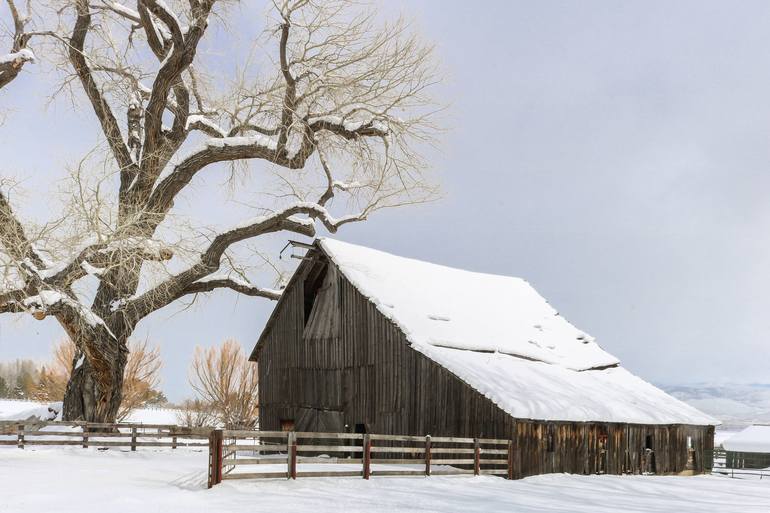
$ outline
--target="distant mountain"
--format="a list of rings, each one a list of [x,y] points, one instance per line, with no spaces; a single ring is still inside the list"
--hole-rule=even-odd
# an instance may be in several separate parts
[[[738,429],[754,423],[770,423],[770,384],[724,384],[703,383],[687,385],[658,385],[664,390],[675,397],[722,421],[723,425],[720,429]]]

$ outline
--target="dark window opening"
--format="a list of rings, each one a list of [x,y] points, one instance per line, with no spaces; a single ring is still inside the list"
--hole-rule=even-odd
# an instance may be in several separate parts
[[[293,431],[295,427],[295,423],[294,419],[280,419],[281,432],[282,431],[286,432]]]
[[[645,449],[653,450],[654,449],[653,444],[653,435],[647,435],[645,439]]]
[[[546,440],[546,448],[547,452],[555,452],[555,428],[553,425],[549,425]]]
[[[359,434],[365,434],[368,432],[366,426],[366,424],[362,423],[356,423],[354,427],[354,433]]]

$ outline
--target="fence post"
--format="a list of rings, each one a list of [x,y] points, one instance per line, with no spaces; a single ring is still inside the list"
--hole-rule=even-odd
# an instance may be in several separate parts
[[[172,438],[172,449],[176,449],[177,447],[177,437],[175,434]]]
[[[136,451],[137,447],[137,426],[136,428],[135,426],[131,428],[131,451]]]
[[[474,438],[474,475],[480,475],[480,444],[478,438]]]
[[[84,448],[88,448],[88,442],[89,438],[88,435],[87,426],[83,426],[83,443],[82,447]]]
[[[17,427],[18,434],[17,435],[17,447],[21,449],[24,449],[24,431],[25,425],[20,423]]]
[[[514,460],[513,451],[513,440],[509,440],[508,443],[507,466],[508,464],[507,473],[507,479],[512,480],[513,478],[513,464]]]
[[[288,479],[296,479],[296,475],[297,471],[296,469],[297,463],[297,450],[296,435],[294,431],[289,432],[287,440],[288,464]]]
[[[214,483],[213,477],[214,461],[214,444],[215,446],[213,430],[209,433],[208,442],[209,451],[208,472],[208,488],[211,489]]]
[[[431,475],[431,435],[426,435],[425,446],[425,474],[427,477]]]
[[[208,488],[210,488],[217,484],[221,483],[222,479],[223,443],[223,432],[219,429],[215,429],[210,432],[209,439],[209,473]]]
[[[363,478],[367,480],[370,478],[371,470],[371,440],[369,434],[364,434],[363,437]]]

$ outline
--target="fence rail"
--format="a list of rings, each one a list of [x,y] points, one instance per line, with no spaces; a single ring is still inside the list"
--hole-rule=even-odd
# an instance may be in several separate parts
[[[485,475],[513,476],[513,444],[510,440],[444,437],[341,433],[215,430],[211,433],[209,487],[224,480],[313,477],[361,477],[365,479],[376,476]]]
[[[514,441],[501,439],[416,436],[346,433],[297,432],[195,428],[164,424],[67,422],[63,421],[15,421],[0,421],[0,446],[13,446],[23,449],[28,446],[72,446],[110,448],[130,448],[132,452],[143,447],[163,448],[208,447],[208,486],[212,487],[224,480],[313,477],[361,477],[365,479],[376,476],[496,475],[513,479]],[[704,453],[704,468],[708,471],[733,477],[751,476],[770,477],[770,454],[729,452],[718,448]]]
[[[211,432],[210,428],[188,428],[174,425],[158,424],[123,423],[108,424],[98,423],[50,421],[0,421],[0,446],[15,446],[22,449],[28,446],[80,446],[84,448],[93,447],[125,447],[135,451],[140,447],[172,448],[185,447],[205,447],[209,445],[208,439]]]

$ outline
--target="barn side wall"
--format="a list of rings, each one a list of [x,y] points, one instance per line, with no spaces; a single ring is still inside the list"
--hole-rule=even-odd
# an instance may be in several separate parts
[[[352,431],[364,429],[370,433],[498,438],[513,439],[515,446],[514,476],[518,477],[555,472],[578,473],[679,473],[689,468],[702,473],[707,452],[713,448],[713,427],[677,425],[653,426],[629,424],[531,421],[513,418],[447,370],[411,348],[400,330],[386,318],[340,274],[338,278],[339,289],[340,327],[337,336],[321,340],[303,340],[305,298],[302,279],[293,280],[285,292],[258,352],[260,381],[260,428],[269,430],[280,429],[283,421],[291,420],[297,431]],[[313,266],[305,262],[297,272],[308,273]],[[694,450],[688,451],[688,436]],[[650,444],[653,453],[644,450]]]

